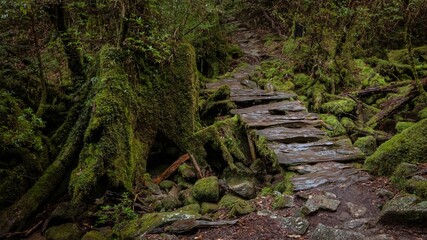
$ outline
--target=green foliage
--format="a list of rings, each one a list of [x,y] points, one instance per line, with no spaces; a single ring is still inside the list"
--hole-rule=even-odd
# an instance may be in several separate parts
[[[34,114],[31,108],[26,108],[22,109],[22,102],[15,98],[10,93],[3,91],[0,92],[0,114],[2,117],[0,120],[0,152],[2,152],[9,148],[18,148],[22,147],[27,148],[31,148],[37,150],[42,150],[42,143],[41,134],[37,131],[44,127],[44,122]]]
[[[121,224],[126,221],[132,220],[138,217],[138,215],[133,209],[133,202],[131,198],[129,193],[123,193],[119,203],[112,205],[105,205],[101,206],[99,210],[94,214],[98,217],[96,224],[99,226],[110,225],[114,225],[114,227],[119,228]]]

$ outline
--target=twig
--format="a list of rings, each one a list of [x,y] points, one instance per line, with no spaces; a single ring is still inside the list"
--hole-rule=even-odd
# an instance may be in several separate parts
[[[196,170],[197,175],[199,179],[203,178],[204,177],[198,164],[196,160],[192,154],[188,154],[190,155],[190,158],[194,167]]]

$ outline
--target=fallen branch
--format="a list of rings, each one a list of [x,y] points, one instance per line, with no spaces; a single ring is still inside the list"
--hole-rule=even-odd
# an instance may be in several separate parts
[[[166,179],[170,176],[178,169],[181,164],[190,159],[190,155],[187,153],[181,156],[173,163],[161,174],[152,181],[157,184],[158,184],[165,179]]]
[[[419,90],[416,85],[412,82],[410,91],[404,96],[400,97],[393,98],[385,102],[383,105],[386,106],[385,108],[375,115],[367,122],[367,126],[374,128],[377,124],[381,122],[386,118],[390,116],[400,108],[407,104],[409,102],[420,94]],[[427,86],[427,78],[423,79],[421,82],[423,86]]]
[[[403,86],[406,85],[411,84],[411,81],[398,81],[400,82],[391,83],[385,86],[369,87],[358,91],[354,91],[341,94],[341,96],[356,96],[360,97],[373,94],[389,92],[398,92],[398,88]]]
[[[190,157],[193,165],[196,170],[196,173],[198,177],[198,179],[200,179],[204,177],[198,164],[196,160],[192,154],[190,154]]]

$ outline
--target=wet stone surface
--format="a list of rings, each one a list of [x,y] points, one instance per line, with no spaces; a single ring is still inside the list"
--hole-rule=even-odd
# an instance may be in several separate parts
[[[289,233],[294,234],[300,235],[305,234],[310,224],[309,221],[303,218],[299,217],[286,217],[288,218],[283,218],[281,219],[283,226]]]
[[[341,202],[338,200],[334,199],[329,196],[323,195],[310,195],[307,200],[303,207],[301,209],[302,213],[309,215],[314,213],[321,209],[324,210],[332,211],[336,211]]]

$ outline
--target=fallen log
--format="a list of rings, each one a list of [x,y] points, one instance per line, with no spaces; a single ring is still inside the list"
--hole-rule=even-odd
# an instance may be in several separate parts
[[[389,100],[384,103],[385,108],[378,113],[372,117],[370,119],[367,123],[366,125],[373,128],[379,123],[380,123],[386,118],[390,116],[397,111],[397,110],[405,105],[420,94],[418,87],[417,87],[415,82],[412,82],[410,91],[405,95],[400,97],[396,97]],[[421,83],[424,87],[427,86],[427,78],[421,80]]]

